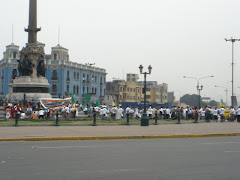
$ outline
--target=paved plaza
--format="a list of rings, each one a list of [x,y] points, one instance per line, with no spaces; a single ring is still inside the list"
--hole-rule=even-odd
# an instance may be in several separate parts
[[[49,138],[58,138],[62,140],[66,137],[66,140],[79,139],[112,139],[135,138],[150,138],[173,137],[190,137],[199,135],[200,136],[212,136],[219,135],[217,136],[232,135],[240,135],[240,123],[234,122],[215,123],[210,123],[175,124],[153,125],[147,126],[133,125],[129,126],[125,125],[105,126],[35,126],[13,127],[0,127],[0,141],[9,140],[52,140]]]

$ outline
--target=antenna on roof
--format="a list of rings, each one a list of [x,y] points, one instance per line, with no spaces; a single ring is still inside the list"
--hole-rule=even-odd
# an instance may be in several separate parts
[[[60,45],[60,25],[59,23],[58,32],[58,45]]]
[[[12,45],[14,40],[13,31],[13,23],[12,25]]]

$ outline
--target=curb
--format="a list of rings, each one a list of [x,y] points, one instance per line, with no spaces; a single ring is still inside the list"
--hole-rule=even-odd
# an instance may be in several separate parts
[[[182,138],[201,137],[208,137],[227,136],[240,136],[240,133],[226,133],[224,134],[212,134],[194,135],[168,135],[150,136],[116,136],[90,137],[56,137],[38,138],[1,138],[0,141],[48,141],[65,140],[107,140],[126,139],[149,139],[168,138]]]

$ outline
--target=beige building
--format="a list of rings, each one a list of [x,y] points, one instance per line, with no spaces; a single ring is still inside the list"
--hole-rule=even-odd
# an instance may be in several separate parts
[[[135,82],[139,79],[139,75],[137,74],[135,74],[127,73],[127,81],[130,81]]]
[[[120,104],[122,102],[141,102],[142,87],[135,82],[122,80],[115,80],[111,82],[107,82],[106,87],[106,96],[112,97],[112,99],[114,99],[117,104]]]
[[[165,83],[161,84],[157,84],[157,81],[147,81],[146,96],[146,101],[152,103],[167,103],[168,101],[167,96],[168,98],[168,85]],[[139,84],[141,84],[143,89],[144,89],[144,83],[143,81],[139,81]],[[144,93],[142,93],[141,101],[144,101]]]

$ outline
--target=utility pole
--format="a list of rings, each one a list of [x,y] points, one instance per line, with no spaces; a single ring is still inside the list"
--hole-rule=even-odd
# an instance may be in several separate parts
[[[231,102],[231,106],[234,106],[233,102],[234,98],[234,42],[236,41],[240,41],[240,39],[236,39],[233,37],[230,38],[232,39],[227,39],[225,38],[226,41],[231,41],[232,43],[232,91]]]

